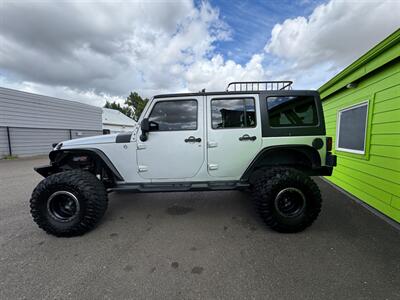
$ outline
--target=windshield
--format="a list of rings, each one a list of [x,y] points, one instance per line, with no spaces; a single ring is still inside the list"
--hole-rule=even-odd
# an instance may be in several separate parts
[[[143,117],[146,113],[149,108],[150,104],[152,103],[154,98],[152,98],[148,101],[147,102],[139,118],[137,124],[140,124],[141,120],[142,122]]]

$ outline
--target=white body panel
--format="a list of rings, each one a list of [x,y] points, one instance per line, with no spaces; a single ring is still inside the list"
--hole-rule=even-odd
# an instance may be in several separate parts
[[[161,131],[155,131],[148,133],[148,139],[144,141],[137,140],[137,157],[138,171],[141,177],[156,180],[161,179],[163,180],[168,179],[176,181],[195,177],[202,166],[205,159],[204,147],[206,139],[204,133],[204,108],[203,97],[186,97],[181,99],[176,97],[172,99],[162,99],[162,101],[175,100],[197,100],[197,128],[193,130]],[[202,142],[185,142],[189,137],[199,138]],[[151,112],[153,107],[159,101],[154,101],[150,107],[149,112]]]
[[[200,96],[182,97],[181,99],[194,99],[198,101],[197,122],[197,129],[191,130],[149,132],[147,141],[141,141],[139,137],[141,133],[139,126],[134,128],[130,142],[122,143],[115,143],[116,135],[106,135],[72,140],[63,142],[62,149],[83,149],[94,148],[103,152],[109,159],[124,179],[122,183],[193,182],[209,182],[239,180],[260,151],[264,148],[279,145],[305,145],[310,146],[315,138],[325,139],[325,136],[297,136],[275,137],[262,137],[260,108],[258,94],[247,94],[239,97],[251,97],[255,99],[256,115],[256,126],[252,128],[213,129],[211,125],[210,100],[220,98],[234,98],[239,96]],[[142,114],[141,119],[148,117],[155,102],[162,99],[154,99],[148,103]],[[318,151],[321,158],[321,164],[325,166],[326,149],[325,145]],[[184,140],[191,136],[202,139],[200,143],[185,143]],[[238,141],[245,134],[256,137],[256,141]],[[175,100],[180,99],[178,96],[173,98],[163,98],[162,101]]]
[[[258,95],[240,95],[239,99],[249,97],[254,98],[256,110],[256,127],[250,128],[227,128],[213,129],[211,118],[211,101],[221,99],[236,99],[239,97],[234,95],[232,96],[215,96],[207,97],[207,113],[208,163],[208,173],[213,179],[234,180],[238,179],[238,174],[242,175],[253,159],[261,149],[262,140],[261,139],[261,128],[260,115],[258,101]],[[255,141],[247,140],[239,141],[238,139],[244,135],[257,137]]]
[[[109,134],[107,135],[102,135],[76,139],[68,140],[62,142],[63,145],[63,149],[69,149],[77,147],[82,148],[79,146],[86,145],[84,146],[91,145],[95,145],[109,143],[115,144],[115,142],[117,134]]]

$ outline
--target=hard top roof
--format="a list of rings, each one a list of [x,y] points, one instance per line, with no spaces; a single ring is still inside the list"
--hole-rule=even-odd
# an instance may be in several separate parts
[[[254,94],[267,93],[276,95],[278,93],[284,95],[289,95],[298,94],[299,92],[303,93],[311,92],[315,93],[317,91],[293,91],[292,88],[293,81],[255,81],[233,82],[229,83],[225,91],[215,92],[206,92],[205,90],[195,93],[185,93],[163,94],[157,95],[153,97],[156,98],[179,97],[202,96],[217,95]]]
[[[163,98],[184,97],[208,96],[215,96],[228,95],[226,96],[235,95],[243,95],[256,94],[285,95],[301,95],[314,94],[319,92],[315,90],[280,90],[278,91],[236,91],[230,92],[232,91],[202,92],[202,91],[194,93],[181,93],[161,94],[155,95],[154,98]]]

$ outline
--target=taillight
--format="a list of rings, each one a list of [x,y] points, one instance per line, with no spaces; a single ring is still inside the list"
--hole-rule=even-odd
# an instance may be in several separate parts
[[[328,152],[331,151],[332,151],[332,137],[326,137],[326,148]]]

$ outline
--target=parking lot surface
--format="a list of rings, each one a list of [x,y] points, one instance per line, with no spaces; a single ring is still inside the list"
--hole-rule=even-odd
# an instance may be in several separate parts
[[[0,299],[165,299],[400,299],[400,232],[323,181],[316,179],[321,189],[324,201],[320,217],[310,228],[300,234],[280,234],[265,228],[253,211],[249,194],[233,191],[221,192],[135,194],[110,194],[109,208],[103,220],[95,230],[81,237],[71,238],[57,238],[46,234],[33,223],[29,211],[29,196],[41,177],[32,170],[33,166],[47,163],[47,158],[34,158],[0,162]]]

